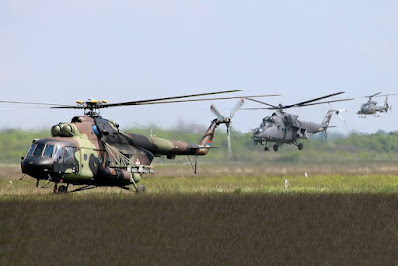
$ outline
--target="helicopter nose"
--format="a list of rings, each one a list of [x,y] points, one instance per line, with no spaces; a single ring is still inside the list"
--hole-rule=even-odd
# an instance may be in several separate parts
[[[34,156],[30,156],[21,161],[21,165],[22,171],[23,173],[38,179],[47,179],[52,170],[53,160],[54,159],[41,157]]]

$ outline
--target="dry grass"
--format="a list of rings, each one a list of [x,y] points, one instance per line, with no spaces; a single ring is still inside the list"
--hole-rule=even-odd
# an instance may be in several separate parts
[[[54,200],[40,201],[24,198],[0,203],[0,264],[139,264],[164,265],[183,264],[187,265],[210,264],[234,265],[261,264],[285,264],[362,265],[377,264],[392,265],[397,263],[398,231],[398,197],[392,195],[340,194],[316,195],[296,195],[288,194],[272,195],[262,194],[240,195],[233,194],[195,195],[141,196],[128,199],[113,195],[106,199],[97,197],[74,200],[67,196],[56,196]]]
[[[379,264],[394,265],[398,263],[398,182],[397,167],[375,165],[348,167],[328,165],[320,166],[249,167],[237,165],[223,168],[203,167],[195,177],[188,167],[179,167],[175,170],[168,167],[159,167],[157,174],[141,181],[149,188],[148,195],[138,195],[115,188],[103,188],[81,193],[62,195],[52,195],[50,190],[36,189],[32,178],[16,181],[21,176],[18,167],[0,167],[0,265],[31,264],[137,264],[162,265],[166,264],[223,265],[272,264],[372,265]],[[282,180],[289,178],[292,187],[285,193],[282,188]],[[309,178],[304,177],[303,172],[308,172]]]

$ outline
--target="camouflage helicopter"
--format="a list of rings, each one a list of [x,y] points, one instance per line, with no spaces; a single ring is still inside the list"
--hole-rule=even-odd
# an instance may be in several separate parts
[[[367,115],[372,115],[378,117],[379,117],[379,114],[384,112],[386,113],[390,110],[391,112],[391,107],[388,103],[388,96],[393,95],[398,95],[396,94],[391,94],[379,95],[382,93],[380,92],[377,93],[369,96],[365,96],[362,98],[368,98],[367,102],[362,104],[359,111],[356,113],[358,114],[360,118],[366,118]],[[377,106],[377,102],[372,100],[373,97],[384,97],[385,95],[385,101],[383,106]]]
[[[292,144],[297,146],[299,150],[303,150],[303,144],[298,142],[299,139],[307,139],[309,135],[321,132],[327,137],[327,130],[332,116],[335,112],[342,119],[343,119],[339,113],[346,110],[336,110],[330,109],[327,113],[323,121],[320,123],[307,122],[298,120],[298,116],[287,113],[283,110],[295,107],[302,107],[328,103],[351,100],[353,99],[344,99],[321,102],[315,102],[317,101],[344,93],[344,91],[332,94],[290,105],[284,105],[280,104],[277,106],[253,99],[247,98],[246,99],[269,106],[266,108],[242,108],[245,110],[259,110],[261,109],[276,110],[271,116],[264,117],[262,122],[259,127],[253,130],[253,141],[257,144],[265,145],[264,151],[269,151],[268,142],[275,142],[272,150],[277,151],[282,144]]]
[[[207,154],[211,146],[215,131],[220,124],[225,124],[228,129],[233,116],[243,104],[242,96],[218,98],[175,100],[185,98],[241,91],[239,90],[225,91],[137,101],[114,103],[109,103],[92,99],[85,101],[78,101],[76,105],[66,105],[39,103],[0,101],[6,103],[51,105],[51,108],[70,109],[84,109],[84,115],[73,117],[70,123],[58,123],[51,128],[51,137],[34,140],[25,157],[21,157],[21,168],[23,174],[31,176],[37,180],[36,187],[38,187],[40,180],[44,180],[42,187],[47,187],[54,183],[54,193],[61,192],[67,192],[70,184],[75,185],[85,185],[72,191],[73,192],[91,189],[101,186],[114,186],[130,191],[135,191],[127,186],[133,184],[136,192],[142,192],[146,190],[145,186],[137,184],[144,174],[153,174],[154,170],[151,164],[155,157],[165,156],[169,159],[173,159],[178,155],[195,156],[195,163],[194,168],[196,173],[196,156],[202,156]],[[214,119],[198,144],[191,144],[180,141],[176,141],[130,133],[119,130],[119,125],[111,120],[101,117],[99,113],[100,109],[122,106],[159,104],[194,101],[223,100],[239,98],[239,101],[232,110],[230,116],[222,119]],[[259,95],[254,97],[277,96],[275,95]]]

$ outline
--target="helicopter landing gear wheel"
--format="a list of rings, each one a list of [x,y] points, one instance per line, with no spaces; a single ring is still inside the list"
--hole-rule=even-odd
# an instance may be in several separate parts
[[[54,183],[53,192],[54,194],[58,192],[58,183]]]
[[[58,193],[67,193],[68,191],[68,190],[67,186],[63,185],[62,185],[58,187]]]
[[[138,193],[145,193],[146,191],[146,187],[142,185],[138,185],[140,186],[137,186],[136,191]]]
[[[279,146],[275,144],[274,146],[273,144],[273,149],[276,153],[278,150]]]
[[[302,150],[303,149],[303,145],[304,144],[300,143],[298,145],[297,144],[298,150]]]
[[[269,147],[267,145],[265,148],[264,146],[264,151],[269,151]]]

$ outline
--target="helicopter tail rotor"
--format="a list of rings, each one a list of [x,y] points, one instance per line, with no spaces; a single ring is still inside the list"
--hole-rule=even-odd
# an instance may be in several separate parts
[[[347,109],[340,109],[338,110],[334,110],[335,113],[341,118],[344,123],[346,122],[346,121],[340,113],[343,112],[347,112]]]
[[[214,105],[211,105],[210,110],[216,115],[219,120],[220,125],[222,123],[224,123],[226,125],[227,131],[228,151],[228,155],[230,160],[232,160],[232,156],[231,137],[231,132],[230,128],[231,120],[236,113],[242,106],[244,103],[244,99],[240,99],[238,103],[233,107],[230,113],[230,116],[228,117],[223,116],[216,108]]]

